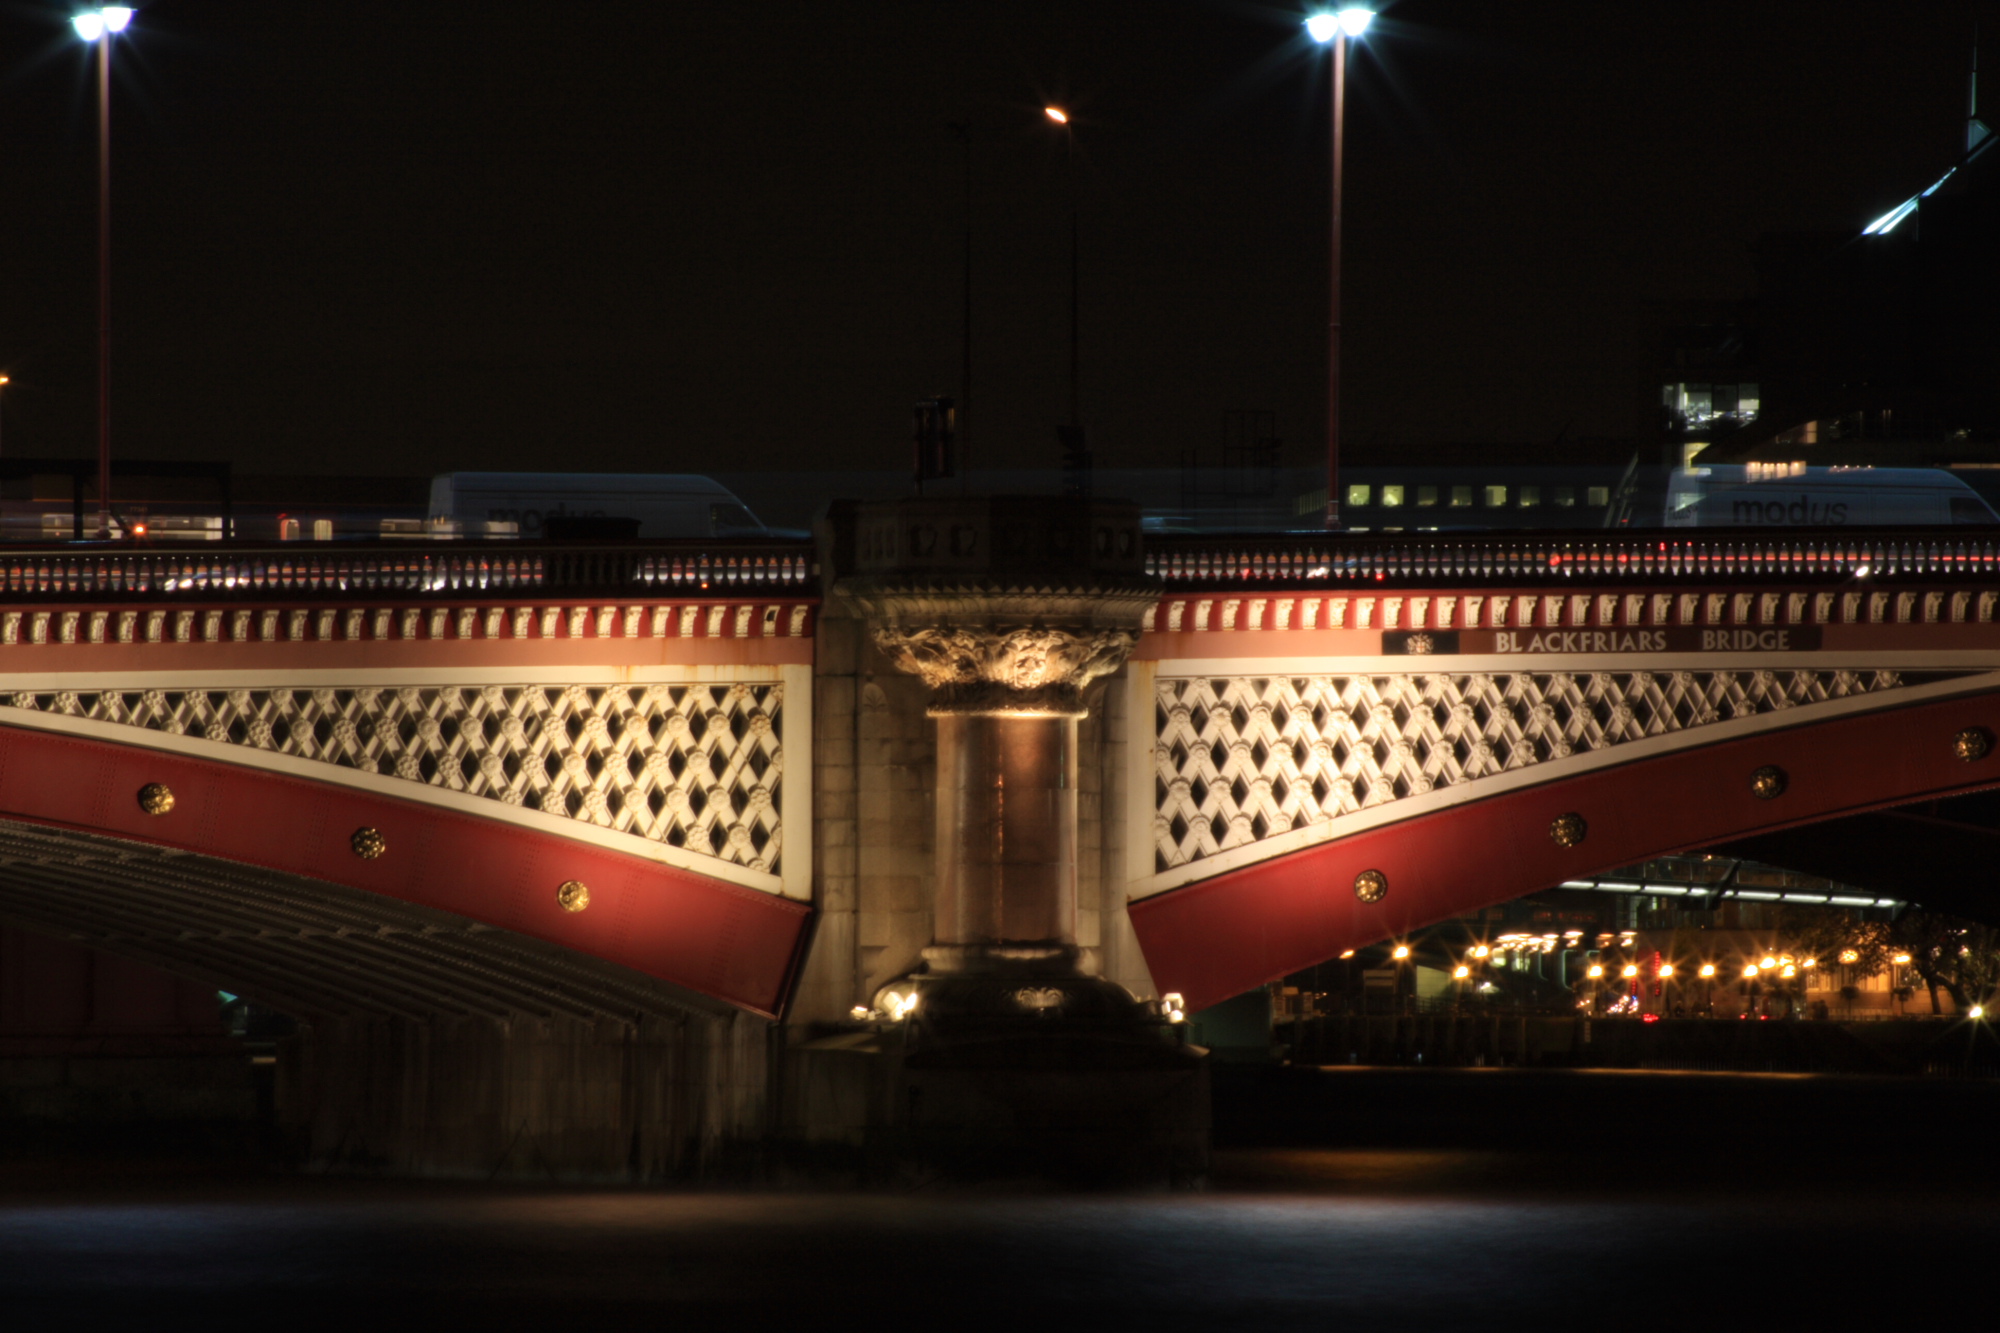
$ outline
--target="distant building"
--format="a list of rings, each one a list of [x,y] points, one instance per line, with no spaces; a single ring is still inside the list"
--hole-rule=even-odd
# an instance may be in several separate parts
[[[1859,461],[1951,462],[2000,451],[2000,224],[2000,140],[1980,118],[1975,66],[1962,154],[1913,173],[1909,197],[1877,218],[1819,231],[1765,236],[1756,247],[1757,292],[1753,300],[1689,312],[1663,339],[1660,380],[1666,462],[1681,463],[1706,449],[1708,461],[1797,457],[1812,463]]]

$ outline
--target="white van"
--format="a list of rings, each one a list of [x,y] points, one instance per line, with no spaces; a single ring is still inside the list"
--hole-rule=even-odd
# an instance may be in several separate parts
[[[637,536],[644,538],[701,538],[767,535],[767,529],[730,490],[705,476],[678,474],[480,473],[459,472],[433,477],[428,515],[433,526],[514,522],[523,538],[543,537],[548,518],[631,520],[638,522]]]
[[[1766,527],[1915,526],[2000,523],[2000,516],[1969,486],[1946,470],[1925,468],[1805,467],[1795,463],[1699,466],[1675,470],[1669,477],[1663,522],[1666,527]]]

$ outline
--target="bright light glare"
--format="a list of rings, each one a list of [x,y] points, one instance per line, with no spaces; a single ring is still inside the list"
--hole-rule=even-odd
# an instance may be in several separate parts
[[[1045,114],[1053,123],[1065,125],[1069,122],[1069,115],[1060,108],[1048,105],[1045,109]]]
[[[1594,979],[1603,977],[1603,969],[1601,965],[1593,964],[1587,968],[1587,976]]]
[[[1663,978],[1671,978],[1674,974],[1674,968],[1672,964],[1668,963],[1661,963],[1658,970],[1658,975]]]
[[[1716,967],[1712,964],[1702,964],[1699,970],[1699,975],[1704,978],[1712,978],[1716,973]]]
[[[1632,964],[1627,964],[1623,969],[1622,975],[1626,978],[1637,978],[1639,971],[1637,966]]]
[[[1974,1019],[1979,1019],[1983,1017],[1984,1011],[1983,1005],[1975,1004],[1968,1009],[1968,1017]]]
[[[1375,16],[1371,10],[1363,6],[1351,5],[1342,8],[1334,16],[1341,30],[1349,37],[1361,37],[1369,27]]]
[[[79,37],[87,43],[93,43],[101,39],[107,32],[113,34],[125,31],[134,14],[134,9],[124,6],[109,6],[79,13],[72,17],[72,24]]]
[[[1455,979],[1462,980],[1469,978],[1471,974],[1471,970],[1468,966],[1461,964],[1454,969],[1453,975]]]
[[[1396,945],[1392,952],[1392,957],[1396,959],[1404,959],[1408,957],[1410,953],[1410,948],[1406,945]]]
[[[1488,957],[1491,951],[1489,947],[1485,945],[1476,945],[1470,951],[1472,957],[1483,958]],[[0,383],[5,383],[4,377],[0,377]]]
[[[1777,966],[1779,960],[1773,956],[1767,955],[1761,961],[1760,967],[1767,969],[1773,968]]]
[[[1342,28],[1339,21],[1333,14],[1321,12],[1309,16],[1305,24],[1308,34],[1313,41],[1322,44],[1332,41]]]
[[[1743,976],[1747,979],[1755,979],[1759,973],[1759,967],[1755,964],[1747,964],[1743,971]]]

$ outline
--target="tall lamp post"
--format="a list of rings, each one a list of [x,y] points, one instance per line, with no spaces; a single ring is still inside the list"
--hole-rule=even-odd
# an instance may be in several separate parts
[[[1331,136],[1330,302],[1329,312],[1328,367],[1327,489],[1324,524],[1327,529],[1339,528],[1340,355],[1341,343],[1342,197],[1345,74],[1349,40],[1361,38],[1375,18],[1372,10],[1360,5],[1346,5],[1336,10],[1315,13],[1306,20],[1307,33],[1316,43],[1332,47]]]
[[[97,47],[99,191],[98,445],[99,537],[108,539],[111,534],[111,480],[109,392],[110,342],[110,102],[112,53],[116,37],[125,31],[135,12],[128,6],[105,6],[77,13],[71,20],[80,39]]]
[[[1065,493],[1088,495],[1090,487],[1091,459],[1087,447],[1080,411],[1080,368],[1079,204],[1075,154],[1075,132],[1071,115],[1061,107],[1052,105],[1044,108],[1046,119],[1062,129],[1065,135],[1066,161],[1070,199],[1070,308],[1069,425],[1058,430],[1064,449]]]
[[[4,391],[6,387],[10,382],[10,378],[6,375],[0,373],[0,396],[4,396]],[[4,444],[4,433],[0,430],[0,445]],[[1,421],[0,426],[5,425]]]

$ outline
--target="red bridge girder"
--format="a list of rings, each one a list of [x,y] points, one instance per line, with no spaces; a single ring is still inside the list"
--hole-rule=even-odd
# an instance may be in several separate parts
[[[155,750],[21,728],[0,728],[0,819],[112,837],[304,877],[447,913],[577,952],[766,1016],[781,1009],[810,912],[806,905],[637,857],[478,816],[324,783]],[[137,799],[142,787],[163,783],[174,795],[171,812],[149,815]],[[565,911],[557,892],[569,880],[587,885],[590,905],[583,911]],[[376,829],[386,849],[371,860],[356,853],[353,836],[361,829]]]
[[[1161,991],[1179,991],[1195,1010],[1357,948],[1471,911],[1656,856],[2000,784],[2000,750],[1968,763],[1954,752],[1953,737],[1969,726],[2000,737],[2000,691],[1985,692],[1838,718],[1667,753],[1417,816],[1223,874],[1134,903],[1129,913],[1154,979]],[[1569,812],[1583,816],[1588,834],[1578,846],[1562,847],[1551,836],[1551,823]],[[1784,770],[1785,790],[1772,800],[1753,794],[1750,775],[1767,764]],[[1356,899],[1354,877],[1370,869],[1387,875],[1388,893],[1373,905]]]

